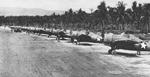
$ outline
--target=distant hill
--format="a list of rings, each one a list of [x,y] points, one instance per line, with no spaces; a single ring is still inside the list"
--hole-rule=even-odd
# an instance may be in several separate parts
[[[54,13],[55,12],[57,14],[63,14],[64,12],[65,11],[57,10],[47,10],[35,8],[30,9],[32,8],[14,8],[10,7],[12,8],[8,7],[0,7],[0,16],[33,16],[40,15],[38,16],[50,15]]]

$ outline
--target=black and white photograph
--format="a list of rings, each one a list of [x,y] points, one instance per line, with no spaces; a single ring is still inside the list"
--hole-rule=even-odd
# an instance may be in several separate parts
[[[0,77],[150,77],[150,0],[0,0]]]

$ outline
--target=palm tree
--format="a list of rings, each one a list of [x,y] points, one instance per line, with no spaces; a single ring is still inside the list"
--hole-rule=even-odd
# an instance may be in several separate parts
[[[118,29],[124,30],[124,24],[126,23],[125,18],[125,5],[127,5],[122,2],[124,1],[119,1],[117,5],[118,18],[117,21],[120,25],[121,24],[120,28]]]
[[[104,2],[100,2],[102,3],[98,6],[96,12],[95,10],[95,15],[97,18],[100,23],[101,21],[102,27],[103,30],[104,28],[104,26],[107,22],[107,8],[105,2],[103,1]]]
[[[144,4],[143,9],[144,13],[144,17],[143,18],[145,22],[144,22],[146,26],[147,24],[146,29],[147,29],[146,32],[149,32],[150,31],[149,27],[150,29],[150,4]]]

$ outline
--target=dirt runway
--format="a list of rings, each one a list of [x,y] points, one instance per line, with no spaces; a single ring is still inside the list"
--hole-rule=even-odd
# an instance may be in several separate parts
[[[138,60],[143,60],[143,58],[134,57],[118,56],[108,55],[107,53],[108,47],[103,45],[93,46],[77,46],[70,43],[58,42],[52,39],[45,39],[41,37],[35,35],[31,35],[20,33],[13,33],[5,31],[1,31],[0,34],[0,77],[146,77],[150,76],[149,70],[148,69],[145,73],[141,73],[140,70],[144,69],[146,67],[140,68],[135,66],[134,62]],[[146,62],[149,62],[148,58],[145,58]],[[141,65],[141,61],[138,61],[140,62],[140,63],[136,63]],[[149,65],[147,68],[149,68],[150,69]]]

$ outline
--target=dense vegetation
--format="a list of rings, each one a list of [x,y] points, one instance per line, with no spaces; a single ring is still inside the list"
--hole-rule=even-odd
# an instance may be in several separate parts
[[[11,25],[28,26],[45,27],[49,28],[53,27],[57,28],[78,29],[82,29],[94,31],[99,31],[104,29],[107,30],[138,30],[146,32],[150,32],[150,3],[144,4],[138,4],[135,0],[135,3],[134,1],[131,8],[126,8],[126,4],[121,1],[119,1],[116,7],[114,7],[106,6],[105,2],[103,1],[98,5],[96,10],[92,11],[91,9],[91,13],[87,13],[81,9],[75,12],[71,9],[70,9],[63,14],[61,15],[56,15],[55,13],[50,16],[6,16],[8,17],[1,16],[0,19],[0,24],[3,25]]]

